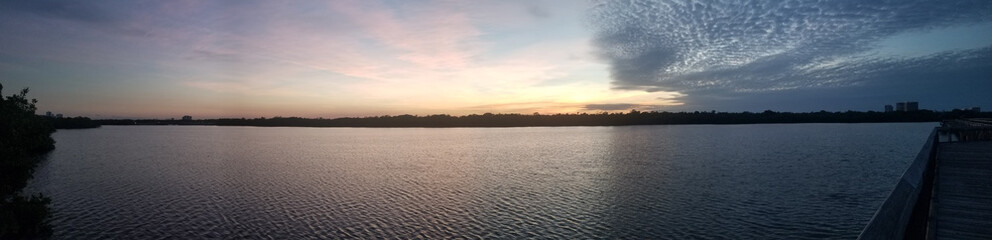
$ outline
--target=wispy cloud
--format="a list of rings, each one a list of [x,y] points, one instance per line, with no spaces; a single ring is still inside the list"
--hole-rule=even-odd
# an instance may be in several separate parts
[[[0,49],[5,54],[101,71],[107,77],[98,81],[80,77],[79,81],[92,81],[92,88],[125,82],[145,82],[148,88],[163,91],[184,90],[184,95],[219,95],[218,99],[238,102],[214,104],[244,106],[265,101],[316,106],[320,112],[368,108],[367,112],[467,112],[474,106],[519,102],[543,102],[551,105],[492,109],[497,112],[536,109],[546,112],[558,107],[579,108],[577,101],[597,102],[612,97],[607,94],[601,64],[590,60],[588,38],[578,21],[585,8],[567,1],[511,1],[485,2],[450,0],[396,1],[301,1],[292,3],[265,1],[214,2],[192,1],[166,2],[103,2],[83,3],[47,1],[17,2],[17,6],[0,10],[0,29],[5,33],[4,45],[21,47]]]
[[[992,31],[992,2],[983,0],[932,1],[732,1],[648,0],[585,2],[562,0],[467,1],[463,0],[220,1],[136,1],[90,2],[44,0],[36,1],[5,1],[0,12],[0,77],[16,83],[78,94],[52,94],[53,102],[81,107],[78,98],[91,97],[109,105],[131,98],[130,105],[121,105],[121,114],[140,104],[185,109],[211,105],[207,112],[228,107],[239,110],[265,105],[251,112],[285,111],[291,106],[313,113],[339,112],[380,114],[473,113],[485,105],[495,112],[559,112],[615,110],[804,110],[849,108],[860,109],[894,101],[942,102],[946,105],[979,103],[992,105],[985,93],[990,87]],[[938,93],[943,100],[923,93]]]
[[[972,68],[957,66],[957,70],[989,73],[988,61],[981,62],[980,51],[955,51],[909,59],[898,59],[876,53],[882,39],[908,32],[931,31],[953,26],[992,22],[992,1],[906,1],[890,2],[868,1],[697,1],[637,0],[632,1],[602,1],[591,9],[591,24],[596,29],[594,44],[601,59],[609,64],[613,87],[618,89],[652,91],[676,91],[687,94],[684,99],[690,106],[739,106],[750,103],[747,99],[761,99],[763,94],[819,89],[836,94],[856,93],[858,87],[899,85],[904,72],[945,72],[946,68],[959,64],[982,65]],[[915,65],[924,62],[937,65],[923,66]],[[972,78],[967,80],[974,83],[981,80]],[[829,101],[835,98],[820,99]]]

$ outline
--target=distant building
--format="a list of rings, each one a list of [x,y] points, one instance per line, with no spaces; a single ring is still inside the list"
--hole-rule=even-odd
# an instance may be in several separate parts
[[[45,115],[47,117],[53,117],[53,113],[51,111],[47,111]]]
[[[896,104],[895,111],[903,112],[910,111],[917,111],[919,110],[919,106],[918,102],[899,102],[897,103]]]
[[[885,105],[884,108],[884,112],[892,112],[894,109],[892,105]]]
[[[63,118],[63,114],[56,114],[56,118]]]
[[[191,121],[192,119],[192,117],[188,115],[186,115],[182,117],[182,120],[185,121]]]
[[[906,102],[906,111],[917,111],[919,110],[919,106],[918,102]]]
[[[981,111],[980,107],[972,107],[971,110],[972,111],[976,113],[980,113]]]

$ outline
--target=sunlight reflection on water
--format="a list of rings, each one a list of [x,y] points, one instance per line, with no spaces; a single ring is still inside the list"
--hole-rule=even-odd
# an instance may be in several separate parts
[[[44,193],[53,199],[55,238],[198,238],[303,239],[326,238],[443,238],[448,237],[515,238],[549,237],[564,238],[682,238],[690,236],[709,238],[855,238],[922,145],[933,123],[901,124],[807,124],[572,127],[396,129],[215,127],[205,126],[109,126],[88,130],[61,130],[54,135],[58,146],[37,171],[27,191]]]

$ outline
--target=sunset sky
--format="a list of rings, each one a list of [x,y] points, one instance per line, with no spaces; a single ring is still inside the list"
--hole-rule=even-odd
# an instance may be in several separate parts
[[[677,111],[807,111],[881,110],[883,105],[903,101],[919,101],[921,108],[943,110],[979,106],[992,111],[992,1],[809,1],[455,1],[47,1],[0,1],[0,79],[6,95],[29,86],[40,110],[96,118],[166,118],[192,115],[196,118],[296,116],[325,118],[408,114],[561,113],[642,110]]]

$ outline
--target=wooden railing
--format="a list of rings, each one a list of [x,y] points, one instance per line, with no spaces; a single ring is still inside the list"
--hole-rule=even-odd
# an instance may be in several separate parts
[[[992,140],[992,119],[960,119],[942,122],[942,126],[934,129],[914,161],[902,176],[894,189],[860,234],[858,239],[929,239],[933,234],[927,230],[932,229],[931,212],[931,201],[933,194],[937,148],[940,143],[968,141],[987,141]]]
[[[944,142],[967,141],[987,141],[992,140],[992,120],[986,119],[960,119],[958,120],[944,121],[938,129],[938,140]]]
[[[930,199],[932,195],[936,153],[936,148],[938,141],[938,129],[935,128],[929,136],[927,141],[909,168],[904,173],[895,187],[860,234],[858,239],[923,239],[927,234]]]

